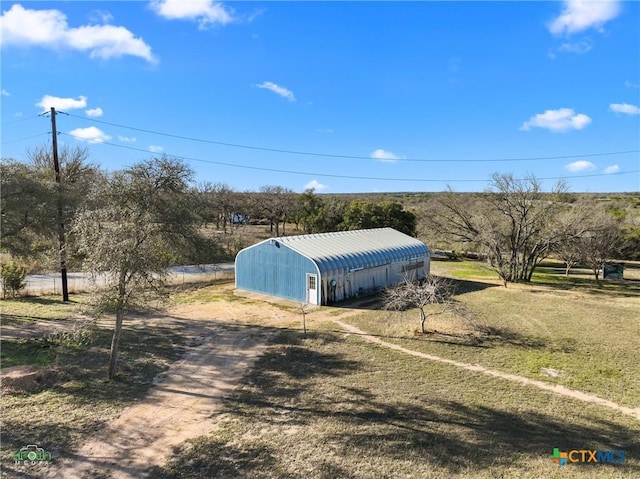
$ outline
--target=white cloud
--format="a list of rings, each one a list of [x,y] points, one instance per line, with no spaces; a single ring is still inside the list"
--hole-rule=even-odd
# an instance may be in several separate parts
[[[262,84],[256,85],[259,88],[266,89],[271,91],[287,99],[292,102],[295,101],[295,97],[293,93],[289,90],[274,83],[265,81]]]
[[[136,138],[134,137],[128,137],[120,135],[118,135],[118,140],[121,142],[127,143],[131,143],[136,142]]]
[[[374,151],[370,154],[371,158],[383,161],[392,162],[396,161],[397,160],[401,158],[390,151],[386,151],[382,149],[378,149]]]
[[[548,57],[551,59],[556,59],[556,53],[566,53],[585,54],[592,49],[592,45],[591,40],[587,39],[579,42],[567,42],[563,43],[559,46],[552,50],[548,51]]]
[[[544,128],[554,132],[562,132],[570,130],[579,130],[584,128],[591,123],[591,118],[584,114],[576,114],[574,110],[569,108],[562,108],[555,110],[547,110],[543,113],[534,115],[520,127],[520,130],[528,131],[533,127]]]
[[[549,23],[548,27],[551,33],[555,35],[572,34],[592,28],[601,31],[604,24],[608,21],[616,17],[620,12],[619,1],[615,0],[602,0],[598,1],[578,0],[565,0],[563,9],[559,16]]]
[[[73,29],[69,29],[67,33],[68,45],[72,48],[83,51],[88,50],[90,58],[100,58],[105,59],[121,57],[125,55],[138,56],[150,62],[157,61],[151,52],[151,48],[141,38],[135,38],[131,32],[125,28],[120,26],[104,25],[88,25]]]
[[[49,95],[44,95],[40,101],[35,105],[41,107],[45,111],[49,111],[52,107],[58,110],[68,110],[86,108],[87,104],[87,97],[83,96],[79,96],[78,99],[57,97]]]
[[[197,21],[200,29],[204,29],[213,24],[220,24],[224,25],[232,22],[236,20],[232,10],[225,7],[222,3],[209,0],[157,0],[150,4],[151,9],[163,18],[170,19],[188,20]]]
[[[330,134],[334,133],[334,130],[330,128],[325,129],[317,128],[315,131],[319,133]]]
[[[155,153],[159,153],[163,152],[164,148],[162,146],[154,145],[150,145],[148,148],[150,152]]]
[[[103,115],[103,110],[99,107],[97,107],[97,108],[85,110],[86,115],[90,117],[99,117]]]
[[[99,23],[108,24],[113,20],[113,16],[110,12],[102,10],[94,10],[90,15],[89,19],[95,23]]]
[[[73,130],[68,133],[77,139],[86,141],[90,143],[102,143],[111,139],[111,137],[98,128],[94,127],[89,127],[85,128],[78,128]]]
[[[58,10],[38,10],[26,9],[15,3],[10,10],[4,12],[1,17],[1,36],[3,45],[36,46],[53,49],[68,49],[89,52],[90,58],[99,58],[106,59],[128,55],[140,57],[150,62],[156,61],[151,51],[151,47],[124,27],[109,25],[85,25],[75,28],[69,27],[66,15]]]
[[[598,168],[594,164],[588,161],[583,160],[579,160],[565,165],[565,169],[571,172],[579,172],[592,171]]]
[[[4,96],[10,96],[10,94],[6,89],[2,89],[1,91],[1,95]]]
[[[251,23],[257,18],[264,14],[266,10],[265,8],[259,8],[247,16],[245,16],[246,22]],[[258,38],[258,35],[254,33],[252,36],[254,38]]]
[[[305,185],[305,190],[310,189],[312,189],[316,191],[320,191],[324,190],[328,188],[328,186],[320,183],[316,180],[314,179]]]
[[[636,84],[629,81],[625,81],[625,86],[628,88],[633,88],[640,89],[640,84]]]
[[[603,171],[606,174],[611,174],[616,173],[620,171],[620,169],[619,165],[615,164],[616,165],[611,165],[605,168]]]
[[[625,103],[618,104],[610,104],[609,109],[613,112],[631,115],[636,115],[640,114],[640,108],[637,106]]]
[[[556,49],[561,52],[571,53],[582,54],[586,53],[592,49],[592,44],[588,41],[580,41],[582,42],[568,43],[563,43]]]

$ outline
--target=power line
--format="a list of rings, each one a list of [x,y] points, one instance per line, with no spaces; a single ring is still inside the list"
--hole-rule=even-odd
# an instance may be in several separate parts
[[[212,160],[208,160],[166,153],[169,156],[187,161],[192,161],[244,169],[263,171],[296,175],[350,179],[385,181],[412,182],[434,182],[455,183],[478,182],[486,182],[491,181],[484,179],[470,179],[466,180],[458,179],[392,178],[388,177],[377,177],[357,176],[312,172],[305,172],[290,170],[278,169],[236,164]],[[541,180],[556,180],[616,175],[636,173],[640,172],[640,170],[633,170],[606,174],[606,173],[597,174],[539,178]],[[148,150],[106,142],[100,142],[100,144],[146,153],[150,153]],[[59,134],[82,140],[87,140],[85,138],[61,132]]]
[[[375,158],[364,156],[319,153],[261,147],[224,142],[191,137],[140,128],[89,118],[87,118],[72,114],[67,115],[84,120],[151,134],[167,137],[185,140],[218,145],[223,146],[269,152],[287,154],[345,159],[357,159],[370,160]],[[570,155],[539,157],[509,158],[485,159],[452,159],[454,160],[436,159],[402,158],[393,159],[393,161],[416,162],[466,163],[469,162],[477,163],[486,162],[504,162],[537,161],[560,159],[585,158],[620,155],[640,152],[640,149],[622,151],[594,153],[578,155]]]
[[[4,125],[9,125],[29,120],[40,117],[42,115],[34,115],[34,116],[23,118],[8,122],[4,122]]]
[[[1,142],[3,145],[6,144],[16,143],[17,142],[26,140],[38,137],[45,135],[49,135],[51,133],[47,132],[45,133],[41,133],[21,138],[7,141],[3,141]]]

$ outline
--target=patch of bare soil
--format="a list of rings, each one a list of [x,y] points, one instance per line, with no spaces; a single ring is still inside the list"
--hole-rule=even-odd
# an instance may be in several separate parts
[[[272,327],[246,324],[248,319],[264,324],[290,321],[297,315],[264,303],[256,304],[214,302],[180,306],[171,311],[167,323],[175,321],[187,326],[186,334],[195,338],[191,348],[182,359],[159,377],[144,400],[129,408],[70,456],[56,459],[51,465],[38,471],[41,477],[60,478],[104,478],[121,479],[153,477],[152,467],[163,465],[172,455],[173,447],[188,439],[208,434],[214,430],[217,416],[221,411],[223,398],[230,394],[246,372],[266,348],[269,340],[278,330]]]
[[[21,339],[45,337],[48,335],[73,330],[90,321],[88,318],[80,317],[72,319],[46,320],[31,319],[26,323],[2,324],[2,339]]]
[[[34,366],[17,366],[3,369],[0,373],[0,389],[3,394],[33,393],[41,391],[50,387],[56,382],[58,375],[56,370],[48,368],[41,368]]]

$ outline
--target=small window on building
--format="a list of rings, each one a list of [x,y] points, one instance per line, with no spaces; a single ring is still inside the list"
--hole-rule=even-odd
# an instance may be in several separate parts
[[[316,288],[316,276],[310,275],[308,278],[308,289],[315,290]]]
[[[403,270],[404,272],[416,269],[423,268],[424,266],[424,261],[418,261],[418,262],[406,265],[403,266]]]

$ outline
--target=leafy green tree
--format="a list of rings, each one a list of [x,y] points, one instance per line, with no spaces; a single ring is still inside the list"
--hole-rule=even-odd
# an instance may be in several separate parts
[[[28,162],[22,162],[11,159],[3,159],[0,163],[0,188],[3,236],[3,249],[12,255],[25,258],[34,256],[41,262],[46,254],[51,256],[50,260],[53,265],[59,253],[58,236],[58,201],[61,201],[63,225],[67,226],[79,208],[85,205],[88,194],[104,177],[96,165],[88,161],[89,154],[86,148],[64,146],[59,152],[61,184],[56,184],[51,149],[47,144],[32,149],[27,152]]]
[[[336,198],[331,198],[323,203],[318,215],[316,215],[314,222],[317,231],[313,232],[328,232],[344,230],[343,224],[344,216],[347,205],[344,201]]]
[[[393,228],[410,236],[416,236],[417,228],[417,218],[414,212],[404,210],[404,206],[400,203],[396,202],[386,201],[379,204],[382,209],[383,221],[384,225]]]
[[[344,214],[343,224],[347,230],[369,229],[374,228],[381,227],[383,220],[383,214],[382,209],[379,205],[375,203],[357,199],[358,200],[352,200],[348,205]]]
[[[126,314],[134,307],[147,304],[150,299],[158,295],[167,275],[167,266],[188,247],[197,247],[201,237],[198,232],[199,219],[193,204],[194,196],[189,193],[194,174],[192,170],[180,161],[164,157],[138,163],[125,170],[113,173],[92,198],[100,207],[85,210],[78,215],[74,223],[73,231],[77,236],[78,249],[84,258],[84,268],[96,279],[100,277],[106,280],[106,288],[98,292],[98,311],[114,312],[116,317],[109,362],[109,378],[113,380],[117,371],[117,361],[123,322]]]
[[[51,193],[37,178],[31,165],[11,159],[2,159],[0,166],[0,209],[2,213],[2,246],[4,251],[14,256],[24,257],[43,252],[51,246],[50,242],[55,230],[51,231],[55,217],[51,215],[49,200]]]
[[[317,224],[324,203],[322,199],[315,193],[315,189],[311,188],[306,190],[300,195],[297,198],[296,219],[295,219],[298,224],[302,224],[305,233],[317,233]]]
[[[386,201],[380,203],[376,203],[363,200],[354,200],[349,203],[344,214],[343,223],[344,229],[350,230],[391,227],[411,236],[415,236],[416,232],[416,217],[414,213],[405,210],[402,204],[396,202]]]

